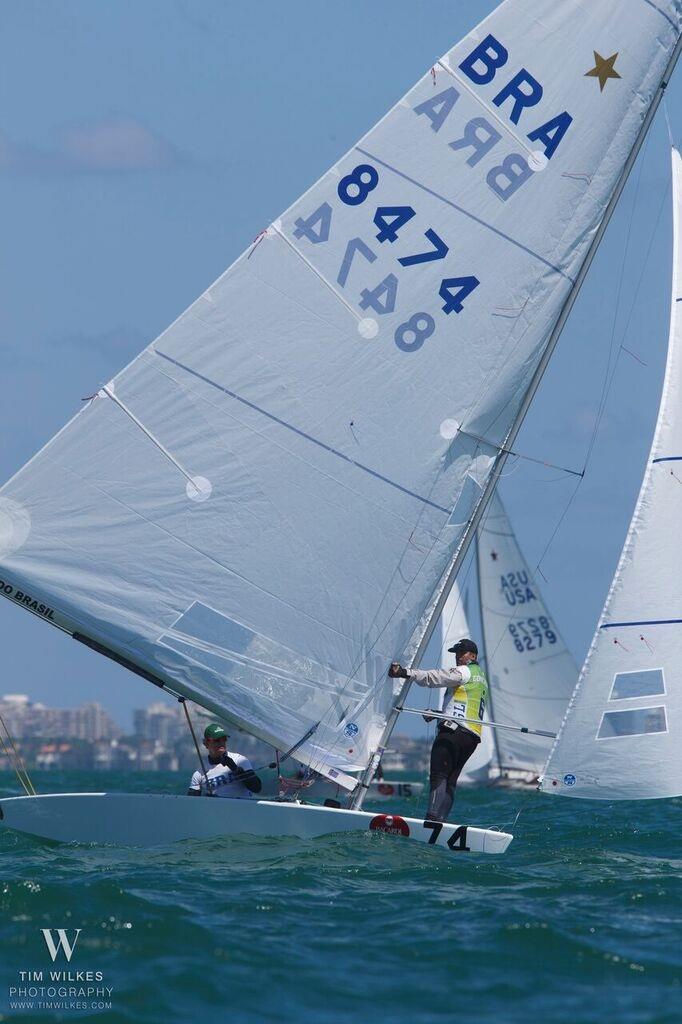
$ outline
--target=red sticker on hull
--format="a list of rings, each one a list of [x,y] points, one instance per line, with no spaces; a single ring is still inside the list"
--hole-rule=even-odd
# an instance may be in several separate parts
[[[378,783],[378,792],[385,796],[389,796],[393,795],[395,791],[393,785],[388,783]]]
[[[374,817],[369,824],[369,829],[396,835],[409,836],[410,832],[408,824],[402,817],[395,815],[380,814]]]

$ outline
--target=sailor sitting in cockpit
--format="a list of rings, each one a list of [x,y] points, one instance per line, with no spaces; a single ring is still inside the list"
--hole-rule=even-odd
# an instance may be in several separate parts
[[[192,796],[213,796],[237,799],[252,799],[253,795],[261,792],[262,784],[260,778],[256,775],[249,760],[239,753],[227,751],[227,734],[225,729],[217,723],[212,723],[204,730],[204,745],[208,752],[208,760],[211,767],[205,773],[200,770],[194,772],[187,795]]]

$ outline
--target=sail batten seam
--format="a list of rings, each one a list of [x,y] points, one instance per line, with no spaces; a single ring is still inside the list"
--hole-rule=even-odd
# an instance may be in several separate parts
[[[452,510],[440,505],[392,480],[384,475],[353,459],[333,447],[273,414],[215,381],[155,348],[155,353],[159,356],[198,378],[210,386],[214,387],[249,408],[308,441],[345,462],[434,509],[450,517]]]
[[[512,138],[516,144],[523,148],[528,156],[535,158],[536,154],[526,142],[513,131],[509,124],[502,119],[497,112],[478,95],[474,91],[463,78],[459,75],[440,58],[436,63],[459,84],[477,104]]]
[[[283,232],[277,225],[273,224],[272,227],[274,231],[319,280],[351,314],[359,323],[363,319],[360,315],[327,279],[305,256]]]

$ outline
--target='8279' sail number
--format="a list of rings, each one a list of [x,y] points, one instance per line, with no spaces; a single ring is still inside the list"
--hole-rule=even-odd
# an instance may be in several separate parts
[[[508,624],[508,629],[516,648],[519,652],[532,651],[542,648],[544,644],[552,645],[557,642],[557,637],[550,621],[546,616],[539,616],[535,618],[530,618],[523,620],[516,620]]]
[[[458,851],[469,851],[470,849],[467,845],[467,826],[458,826],[449,837],[446,844],[451,850]],[[431,835],[428,840],[428,844],[432,845],[436,844],[443,828],[443,823],[429,820],[425,820],[423,824],[424,828],[431,830]]]
[[[394,270],[373,286],[359,290],[357,304],[361,310],[384,316],[395,312],[400,282],[411,267],[443,260],[449,255],[449,245],[431,226],[423,232],[425,241],[420,251],[397,255]],[[373,165],[365,163],[357,166],[338,181],[337,196],[345,206],[361,206],[379,184],[379,173]],[[428,311],[417,311],[400,323],[394,333],[395,344],[403,352],[416,352],[436,330],[436,319]],[[375,210],[372,223],[378,230],[374,236],[379,245],[398,241],[400,230],[418,215],[414,207],[378,205]],[[296,218],[293,234],[296,239],[305,239],[314,246],[327,242],[331,233],[333,210],[329,202],[324,202],[308,216]],[[443,314],[460,313],[467,298],[481,283],[474,275],[460,276],[442,277],[438,291],[442,303],[440,309]],[[354,262],[360,256],[362,266],[376,262],[377,252],[363,238],[356,237],[349,240],[335,282],[345,292]]]

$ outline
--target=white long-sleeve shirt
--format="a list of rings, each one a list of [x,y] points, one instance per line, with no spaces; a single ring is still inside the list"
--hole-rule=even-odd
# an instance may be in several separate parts
[[[422,687],[433,688],[451,688],[455,689],[471,681],[471,670],[465,665],[443,669],[424,670],[412,669],[407,670],[408,677]],[[444,699],[447,694],[447,689],[443,695]]]
[[[440,711],[450,717],[443,724],[452,728],[457,724],[457,719],[471,717],[467,712],[467,686],[472,680],[471,670],[465,665],[445,669],[423,670],[408,669],[408,678],[412,680],[419,686],[429,688],[442,688],[443,692],[440,703]],[[463,722],[459,725],[480,736],[480,729]]]
[[[190,785],[191,790],[207,795],[208,790],[214,796],[235,799],[256,799],[251,792],[228,767],[219,763],[209,766],[205,777],[203,771],[196,770],[193,774]],[[240,768],[247,771],[252,769],[252,764],[247,758],[237,752],[230,752],[226,755]]]

